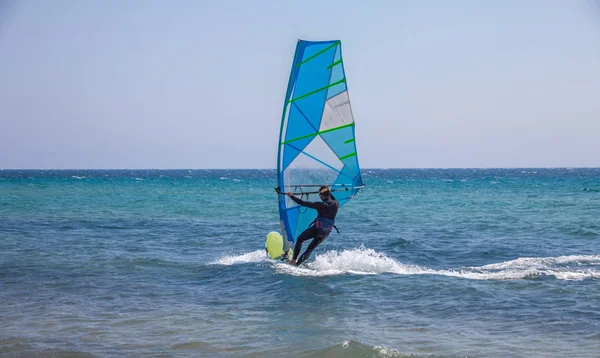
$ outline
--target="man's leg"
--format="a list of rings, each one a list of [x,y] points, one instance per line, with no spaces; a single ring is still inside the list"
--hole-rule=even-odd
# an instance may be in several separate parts
[[[311,239],[317,235],[318,233],[317,229],[314,227],[309,227],[309,228],[302,232],[300,235],[297,239],[295,244],[293,258],[290,262],[290,264],[295,264],[297,258],[301,250],[302,245],[304,241]]]
[[[300,257],[296,264],[297,265],[299,265],[308,259],[312,252],[318,245],[324,241],[327,236],[328,235],[324,235],[324,237],[320,232],[311,242],[306,250]]]

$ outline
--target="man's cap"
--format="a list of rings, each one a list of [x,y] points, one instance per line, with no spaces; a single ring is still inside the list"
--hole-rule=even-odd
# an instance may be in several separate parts
[[[330,196],[331,194],[331,193],[330,189],[326,186],[321,186],[321,188],[319,190],[319,194],[325,196]]]

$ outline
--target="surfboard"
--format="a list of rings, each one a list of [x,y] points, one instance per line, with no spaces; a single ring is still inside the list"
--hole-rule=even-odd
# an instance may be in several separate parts
[[[290,73],[282,114],[277,159],[277,185],[278,201],[283,247],[287,249],[293,246],[298,236],[313,222],[317,215],[316,210],[300,206],[284,194],[289,191],[307,201],[320,201],[318,194],[319,187],[326,184],[333,192],[341,207],[350,201],[364,185],[360,171],[355,136],[355,124],[349,97],[340,40],[323,41],[312,41],[298,40]],[[272,236],[273,244],[277,248],[272,255],[277,255],[281,246],[278,237]]]

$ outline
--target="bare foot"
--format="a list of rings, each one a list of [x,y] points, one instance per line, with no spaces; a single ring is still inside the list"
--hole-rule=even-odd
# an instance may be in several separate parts
[[[297,264],[296,263],[296,261],[297,260],[293,259],[289,261],[288,264],[293,265]]]

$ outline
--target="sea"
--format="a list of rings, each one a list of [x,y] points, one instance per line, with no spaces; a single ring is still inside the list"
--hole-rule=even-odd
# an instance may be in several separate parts
[[[521,168],[517,169],[363,169],[364,189],[340,209],[336,223],[341,233],[333,233],[299,268],[266,258],[265,237],[271,231],[280,231],[274,170],[0,170],[0,357],[561,357],[600,357],[600,168]]]

